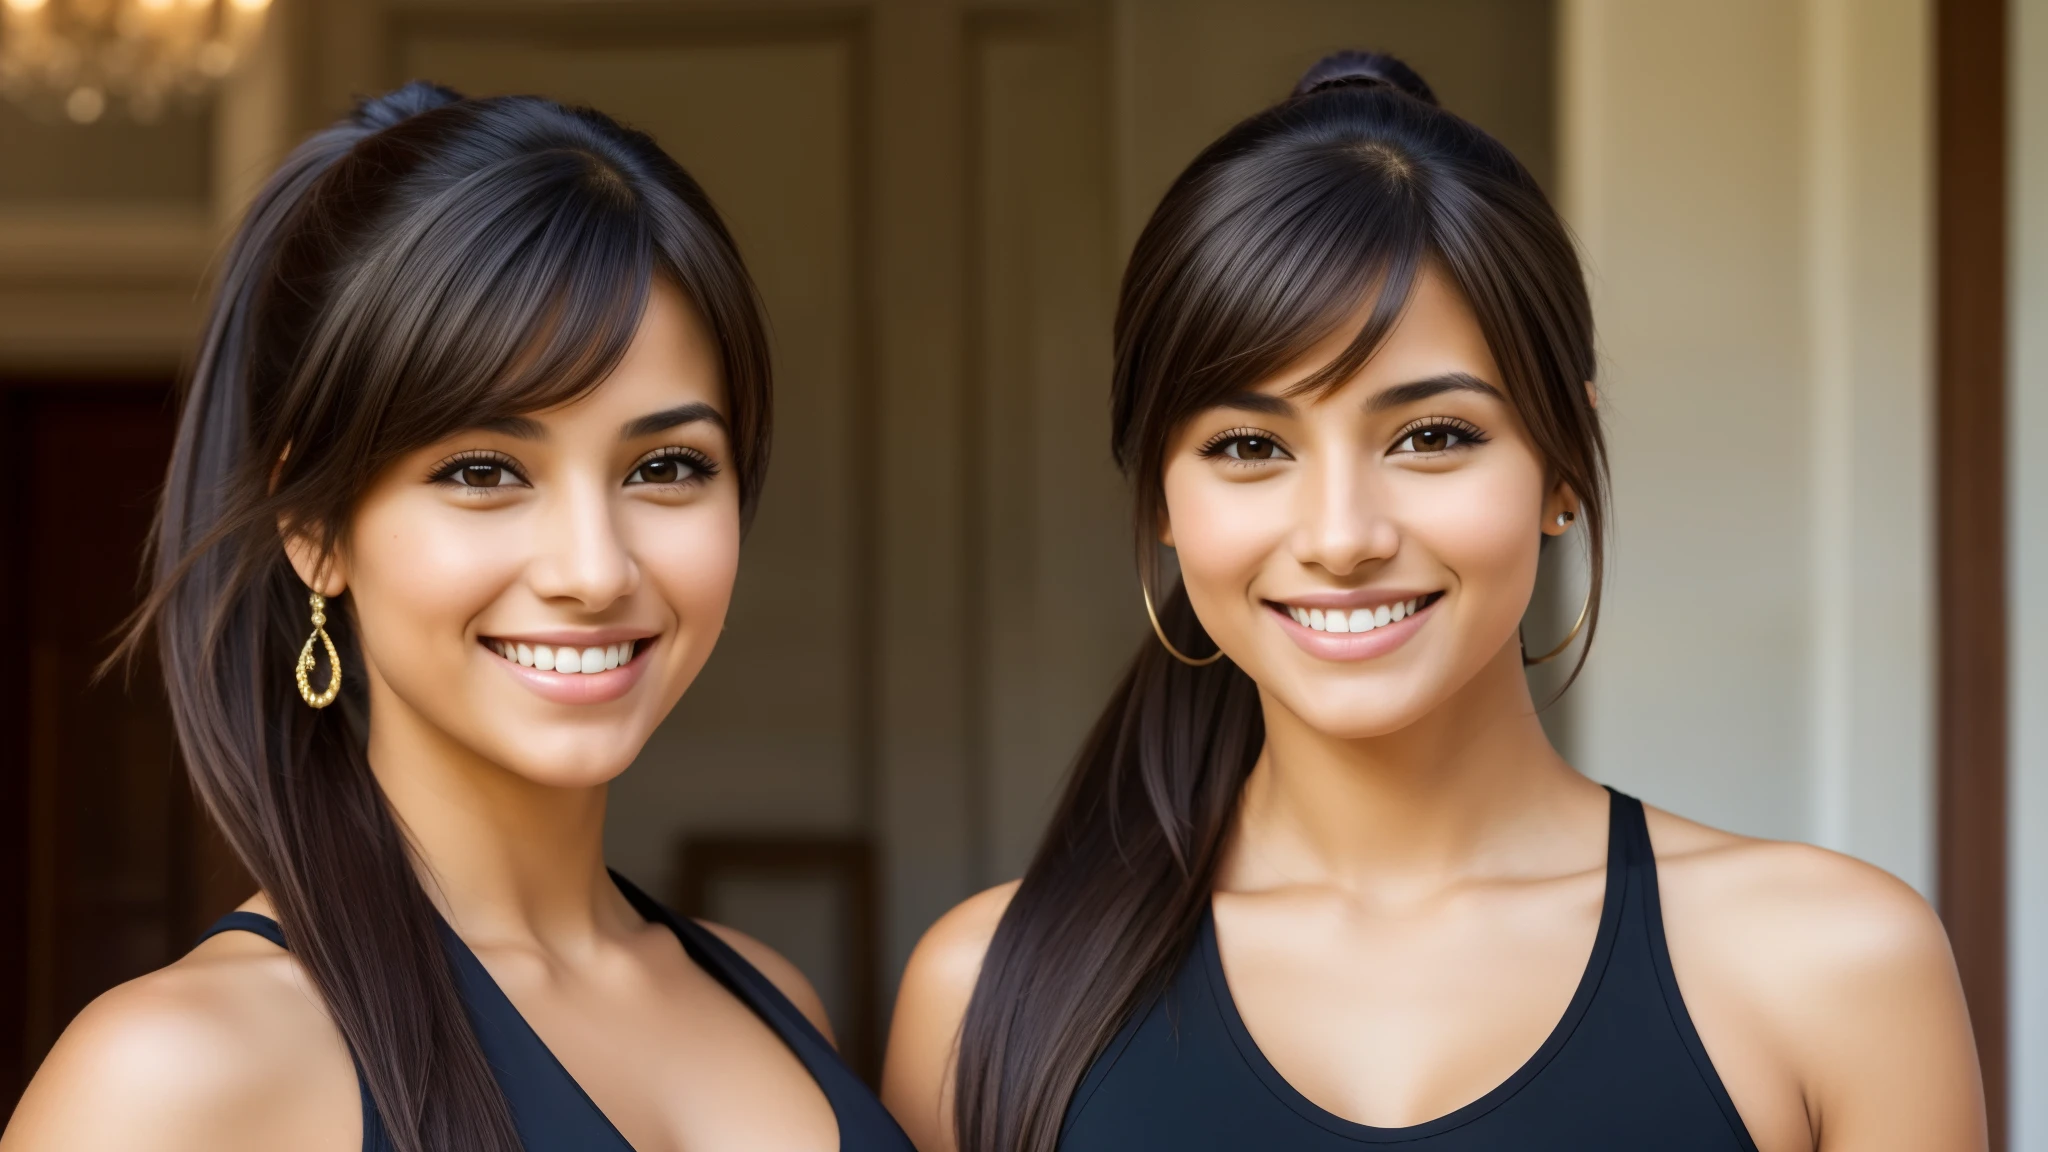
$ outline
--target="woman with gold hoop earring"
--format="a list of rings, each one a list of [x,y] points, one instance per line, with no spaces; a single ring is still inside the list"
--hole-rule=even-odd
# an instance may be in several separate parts
[[[1028,872],[950,912],[915,950],[898,997],[883,1093],[923,1152],[1293,1152],[1667,1149],[1691,1152],[1811,1152],[1984,1147],[1984,1119],[1967,1016],[1940,925],[1916,893],[1872,867],[1811,847],[1747,840],[1657,810],[1581,775],[1547,739],[1525,670],[1576,649],[1583,664],[1599,623],[1609,506],[1590,302],[1573,241],[1534,178],[1493,138],[1447,110],[1413,70],[1383,55],[1341,52],[1312,68],[1291,97],[1231,128],[1176,180],[1134,245],[1116,315],[1112,445],[1137,495],[1141,593],[1153,629],[1087,740]],[[1546,541],[1572,540],[1588,560],[1589,596],[1567,635],[1524,645],[1521,633]],[[1159,599],[1158,547],[1174,548],[1180,577]]]

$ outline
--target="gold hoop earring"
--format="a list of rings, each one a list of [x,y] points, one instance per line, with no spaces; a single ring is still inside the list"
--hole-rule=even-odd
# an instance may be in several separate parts
[[[1168,653],[1182,663],[1191,667],[1203,667],[1214,663],[1222,657],[1223,653],[1220,648],[1206,658],[1194,659],[1182,653],[1167,639],[1159,622],[1147,588],[1141,583],[1141,591],[1149,620],[1157,638]]]
[[[1539,657],[1531,658],[1527,655],[1525,642],[1523,649],[1523,662],[1525,667],[1540,665],[1554,659],[1568,649],[1575,640],[1586,622],[1590,608],[1590,591],[1578,618],[1563,641],[1549,652]]]
[[[325,629],[325,597],[314,591],[309,598],[313,631],[308,637],[296,663],[295,676],[298,690],[306,704],[315,709],[323,709],[332,704],[337,696],[343,678],[336,647]],[[309,674],[316,664],[314,646],[316,640],[324,644],[330,670],[330,679],[325,689],[316,694],[309,683]]]

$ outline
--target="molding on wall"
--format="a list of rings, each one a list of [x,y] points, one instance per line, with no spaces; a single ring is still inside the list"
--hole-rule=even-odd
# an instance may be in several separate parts
[[[220,231],[207,211],[142,208],[0,208],[0,371],[81,373],[173,369],[181,363],[193,345],[203,303],[201,296],[205,275],[219,243]]]

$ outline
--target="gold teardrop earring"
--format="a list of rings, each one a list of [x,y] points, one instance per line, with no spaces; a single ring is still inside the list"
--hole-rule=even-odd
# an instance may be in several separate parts
[[[326,708],[336,699],[342,682],[342,673],[336,647],[325,629],[325,598],[316,591],[309,596],[312,630],[299,656],[295,671],[297,688],[305,703],[316,710]],[[325,689],[316,694],[310,685],[309,674],[316,665],[314,646],[316,640],[324,644],[330,670],[330,679]]]

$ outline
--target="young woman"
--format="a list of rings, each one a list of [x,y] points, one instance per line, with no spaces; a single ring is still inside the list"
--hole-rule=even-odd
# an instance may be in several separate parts
[[[255,201],[229,255],[183,415],[156,542],[156,584],[138,626],[156,636],[186,762],[206,803],[262,889],[181,961],[102,996],[70,1026],[37,1075],[0,1147],[28,1150],[392,1149],[398,1152],[673,1149],[908,1150],[900,1130],[832,1052],[817,998],[792,966],[738,933],[676,918],[602,864],[606,783],[624,770],[705,663],[727,613],[742,531],[761,489],[769,439],[769,361],[756,299],[732,241],[699,186],[647,138],[595,113],[534,98],[470,99],[418,84],[373,101],[297,150]]]
[[[1519,635],[1545,542],[1580,537],[1592,559],[1593,590],[1573,634],[1593,634],[1607,503],[1588,299],[1570,238],[1528,172],[1496,141],[1444,109],[1412,71],[1387,58],[1344,53],[1313,68],[1290,99],[1240,124],[1198,157],[1169,191],[1135,246],[1118,310],[1112,420],[1115,454],[1136,485],[1142,557],[1174,547],[1182,582],[1158,603],[1157,642],[1137,657],[1091,737],[1025,878],[970,900],[933,928],[912,959],[899,1000],[883,1095],[925,1152],[1130,1152],[1144,1149],[1661,1150],[1763,1152],[1983,1149],[1986,1133],[1970,1031],[1941,926],[1909,889],[1876,870],[1818,849],[1739,838],[1656,811],[1580,777],[1545,740],[1523,670],[1571,643]]]

